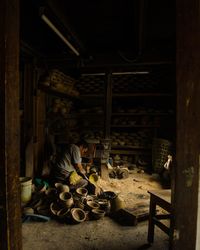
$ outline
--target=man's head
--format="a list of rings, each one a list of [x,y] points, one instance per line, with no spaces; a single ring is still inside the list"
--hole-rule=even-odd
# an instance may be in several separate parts
[[[84,140],[80,140],[77,144],[77,146],[79,146],[81,154],[82,157],[86,152],[87,152],[89,147],[88,143]]]

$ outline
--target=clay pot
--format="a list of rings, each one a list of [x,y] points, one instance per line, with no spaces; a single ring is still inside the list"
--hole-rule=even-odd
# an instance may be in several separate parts
[[[34,209],[31,207],[24,207],[23,210],[23,214],[26,214],[24,215],[29,214],[34,214]]]
[[[55,186],[59,193],[64,192],[69,192],[70,190],[69,186],[61,183],[55,183]]]
[[[77,188],[76,191],[76,195],[81,198],[86,198],[87,194],[88,194],[88,190],[86,188],[80,187],[81,188]]]
[[[50,210],[52,214],[53,215],[57,216],[57,214],[60,210],[61,208],[57,205],[59,204],[53,203],[51,203],[50,206]]]
[[[99,178],[97,174],[95,173],[94,173],[90,175],[89,178],[90,183],[94,184],[95,186]]]
[[[86,199],[86,203],[88,201],[95,201],[97,198],[97,196],[93,195],[87,195]]]
[[[72,208],[71,210],[71,214],[72,222],[76,223],[80,223],[86,220],[86,213],[84,212],[85,211],[79,208]]]
[[[103,218],[105,215],[105,211],[101,209],[92,209],[91,213],[92,211],[92,218],[97,219],[95,220]]]
[[[70,210],[70,208],[63,208],[57,212],[57,217],[60,219],[64,219],[68,217]]]
[[[100,206],[100,209],[104,210],[106,214],[109,214],[111,207],[110,201],[105,199],[99,199],[98,202]]]
[[[125,204],[124,202],[120,197],[116,196],[115,198],[110,200],[111,207],[110,209],[111,213],[114,213],[119,210],[125,208]]]
[[[69,192],[63,192],[59,194],[59,197],[62,202],[62,204],[68,208],[70,208],[74,203],[73,197],[71,193]]]
[[[100,207],[101,206],[97,203],[99,202],[93,201],[88,201],[87,200],[86,205],[88,209],[89,210],[96,209]]]
[[[111,200],[117,197],[117,194],[111,191],[106,191],[102,193],[100,198],[105,199]]]
[[[48,197],[48,199],[51,199],[56,198],[57,194],[57,192],[56,188],[48,188],[45,192],[45,193]]]

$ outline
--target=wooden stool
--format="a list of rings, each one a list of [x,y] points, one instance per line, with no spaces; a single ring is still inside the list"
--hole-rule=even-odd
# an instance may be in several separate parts
[[[172,231],[171,218],[172,214],[171,199],[171,192],[170,188],[165,190],[157,190],[147,191],[150,195],[150,203],[149,216],[148,235],[148,241],[151,245],[152,244],[154,240],[154,229],[155,225],[159,227],[164,232],[169,235],[169,241],[170,247],[171,249],[173,230]],[[161,207],[163,209],[169,213],[167,214],[157,214],[156,207],[157,205]],[[166,220],[166,219],[170,220],[170,225],[169,227],[164,224],[163,224],[161,220]]]

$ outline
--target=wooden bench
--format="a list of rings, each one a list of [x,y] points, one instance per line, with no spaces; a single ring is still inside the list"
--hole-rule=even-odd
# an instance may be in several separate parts
[[[164,190],[157,190],[147,191],[150,195],[150,201],[149,216],[148,235],[148,241],[151,245],[152,244],[154,240],[154,231],[155,225],[159,227],[164,232],[169,235],[169,239],[170,249],[171,247],[172,241],[172,237],[173,233],[171,219],[172,215],[171,196],[171,191],[170,189],[166,189]],[[157,211],[157,206],[158,206],[167,212],[166,214],[164,213],[160,213],[160,215]],[[169,220],[169,226],[163,223],[163,220],[167,220],[165,219]]]

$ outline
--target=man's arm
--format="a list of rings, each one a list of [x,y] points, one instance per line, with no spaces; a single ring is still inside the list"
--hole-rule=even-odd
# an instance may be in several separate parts
[[[78,163],[74,164],[76,169],[81,173],[84,175],[86,174],[86,172],[81,163]]]

